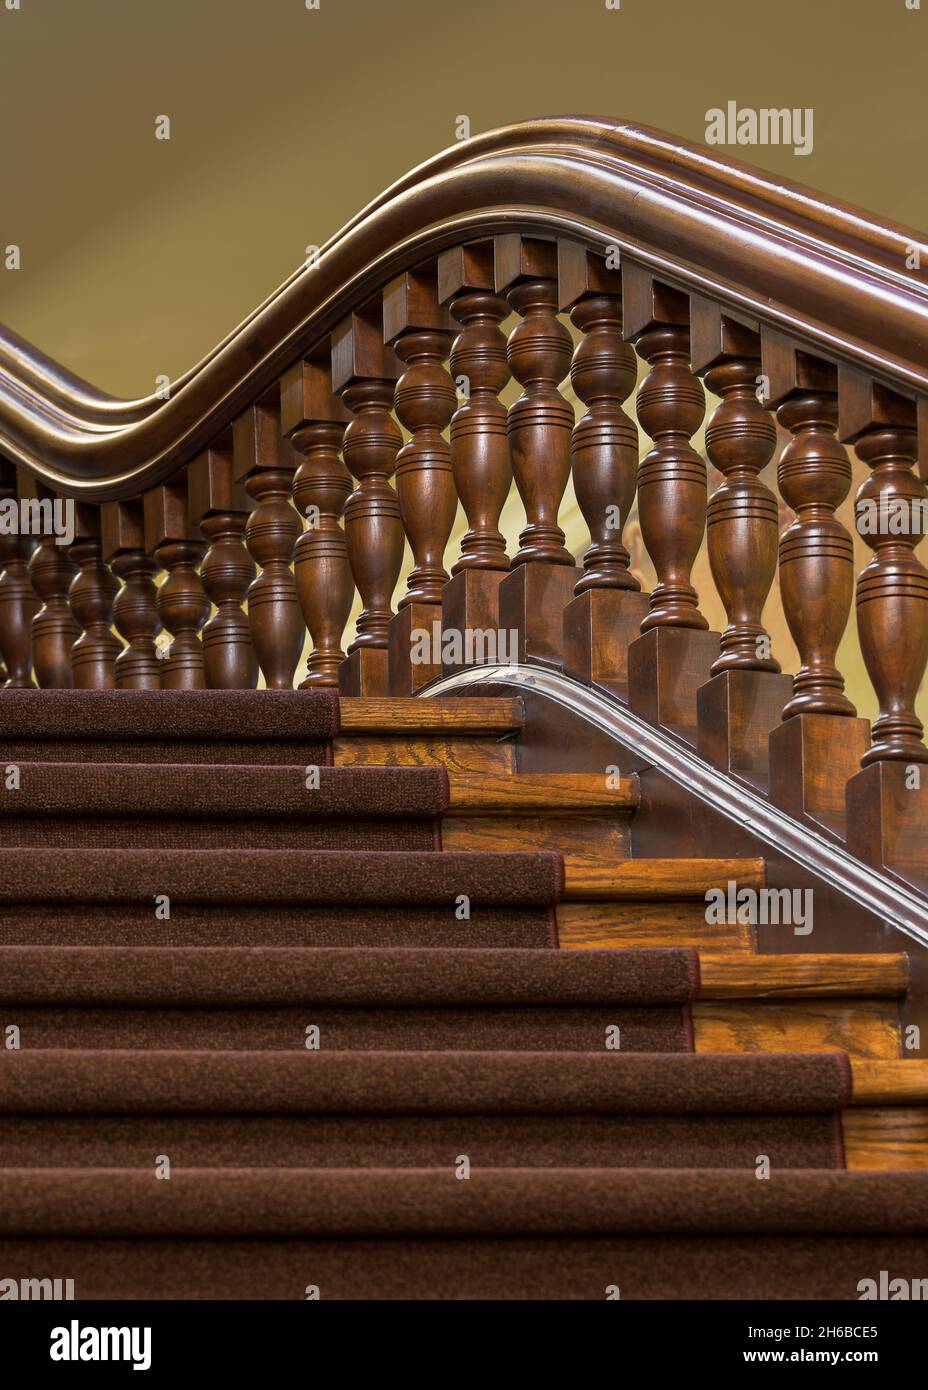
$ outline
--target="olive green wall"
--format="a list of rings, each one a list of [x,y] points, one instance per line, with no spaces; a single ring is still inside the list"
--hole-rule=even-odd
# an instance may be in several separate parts
[[[579,113],[619,116],[702,142],[707,109],[735,100],[740,106],[814,108],[814,150],[805,158],[777,146],[736,147],[732,155],[915,227],[928,227],[924,87],[928,42],[928,11],[903,0],[622,0],[614,10],[603,0],[323,0],[314,11],[302,0],[18,0],[0,0],[0,106],[3,134],[0,245],[21,247],[22,269],[0,271],[0,319],[98,386],[125,395],[149,394],[158,375],[176,376],[207,351],[300,264],[307,245],[321,243],[388,183],[454,140],[457,118],[467,115],[473,132],[532,116]],[[852,626],[841,657],[851,690],[866,714],[874,713]],[[795,670],[794,654],[774,595],[767,611],[783,666]],[[713,626],[724,620],[702,553],[695,577]],[[575,502],[565,499],[567,541],[579,554],[587,538]],[[517,535],[522,511],[514,494],[504,517],[509,537]],[[156,117],[171,117],[171,140],[155,140]]]

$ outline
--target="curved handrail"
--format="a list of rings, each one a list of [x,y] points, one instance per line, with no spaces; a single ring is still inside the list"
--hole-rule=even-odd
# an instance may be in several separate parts
[[[566,234],[599,248],[612,244],[682,288],[707,295],[780,328],[829,358],[853,362],[909,395],[928,394],[928,269],[906,270],[908,250],[926,239],[915,233],[652,130],[593,117],[534,120],[487,133],[439,154],[394,184],[326,244],[314,268],[302,267],[205,358],[173,384],[169,397],[125,402],[97,391],[10,332],[0,336],[0,451],[51,486],[90,501],[132,496],[160,481],[207,444],[229,421],[367,294],[416,261],[458,242],[506,231]]]

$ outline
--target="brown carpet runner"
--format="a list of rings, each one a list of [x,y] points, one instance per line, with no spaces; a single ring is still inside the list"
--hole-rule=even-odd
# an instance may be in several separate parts
[[[0,695],[0,760],[20,765],[20,787],[0,796],[0,1021],[17,1029],[19,1045],[0,1051],[0,1270],[12,1279],[60,1269],[75,1281],[78,1298],[302,1298],[316,1285],[324,1298],[605,1298],[617,1286],[623,1298],[855,1298],[858,1280],[890,1267],[918,1273],[928,1249],[928,1174],[844,1173],[840,1115],[850,1098],[850,1067],[844,1054],[694,1054],[689,1012],[700,985],[697,953],[683,950],[557,951],[555,909],[564,889],[560,854],[442,852],[439,822],[448,805],[448,777],[437,768],[331,768],[338,701],[304,692],[9,692]],[[769,1158],[771,1177],[757,1177],[758,1157]]]

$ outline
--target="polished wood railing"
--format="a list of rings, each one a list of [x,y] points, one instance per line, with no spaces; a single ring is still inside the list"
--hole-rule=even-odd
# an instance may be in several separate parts
[[[532,121],[461,144],[390,188],[163,398],[118,402],[74,377],[11,334],[0,337],[0,497],[16,503],[73,500],[75,536],[65,548],[48,535],[0,534],[0,648],[7,685],[97,688],[254,688],[339,687],[345,695],[411,695],[468,658],[438,650],[416,659],[417,633],[516,633],[517,657],[609,689],[721,769],[762,785],[785,811],[826,824],[869,862],[927,869],[928,787],[920,785],[928,753],[915,703],[928,660],[928,573],[918,558],[928,453],[928,277],[910,266],[921,237],[651,132],[604,121]],[[857,635],[880,711],[871,729],[847,697],[836,657],[856,593],[852,538],[835,514],[852,486],[850,447],[871,471],[856,500],[879,524],[862,530],[873,555],[856,580]],[[796,675],[784,675],[762,619],[776,577],[780,602],[800,659]],[[691,576],[703,540],[728,626],[711,632]],[[657,579],[648,595],[631,572],[623,531],[636,499],[641,535]],[[570,478],[591,539],[579,566],[566,546],[560,509]],[[513,480],[526,512],[515,555],[508,556],[499,521]],[[709,498],[706,461],[691,442],[704,422],[707,390],[716,403],[705,431],[706,455],[722,479]],[[763,475],[781,438],[776,486],[793,519],[780,531],[778,499]],[[468,523],[458,554],[447,554],[459,501]],[[568,377],[585,411],[579,420],[561,388]],[[343,651],[356,591],[361,613]],[[297,671],[308,630],[312,643],[305,671]],[[405,546],[412,564],[400,585]]]

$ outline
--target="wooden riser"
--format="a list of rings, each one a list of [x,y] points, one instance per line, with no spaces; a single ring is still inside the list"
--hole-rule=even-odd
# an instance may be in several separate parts
[[[765,882],[765,867],[762,859],[721,859],[701,858],[635,859],[618,864],[604,863],[592,865],[565,857],[565,896],[568,900],[583,901],[612,900],[661,901],[670,898],[704,900],[708,890],[725,887],[729,881],[735,881],[740,888],[761,889]]]
[[[458,737],[436,735],[404,736],[399,740],[386,735],[379,736],[363,735],[337,738],[333,743],[333,761],[335,766],[445,766],[450,773],[487,773],[501,776],[515,773],[515,745],[508,737],[464,736]]]
[[[899,1107],[853,1109],[844,1112],[842,1119],[847,1168],[857,1170],[928,1170],[928,1107]]]
[[[447,850],[473,851],[550,851],[563,853],[572,860],[587,860],[593,863],[628,859],[631,850],[629,825],[626,817],[566,816],[497,815],[475,816],[454,815],[444,818],[441,832],[443,848]]]
[[[734,1053],[757,1052],[810,1052],[845,1050],[852,1058],[886,1060],[900,1057],[900,1030],[899,1007],[897,1001],[824,999],[776,1002],[756,1001],[697,1001],[692,1008],[696,1050],[702,1052]]]
[[[739,923],[712,925],[705,923],[705,902],[668,898],[645,904],[637,901],[617,902],[561,902],[557,908],[558,935],[561,948],[569,949],[593,949],[635,947],[645,948],[690,947],[710,949],[715,952],[753,952],[753,929],[748,925]]]
[[[513,776],[472,775],[451,773],[450,779],[450,815],[475,814],[508,816],[514,813],[556,813],[578,817],[607,813],[630,815],[639,805],[639,787],[637,777],[622,777],[614,787],[606,775],[578,773],[550,774],[519,773]]]
[[[340,701],[341,731],[343,735],[380,735],[395,739],[408,736],[417,737],[431,734],[501,736],[519,731],[523,725],[523,710],[520,700],[504,698],[463,698],[446,700],[411,698],[352,698],[343,696]]]

